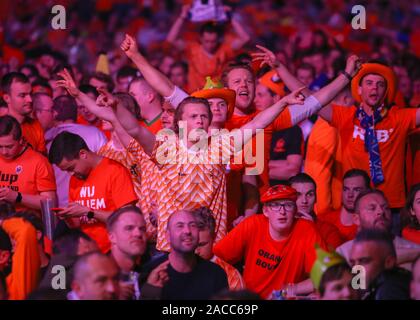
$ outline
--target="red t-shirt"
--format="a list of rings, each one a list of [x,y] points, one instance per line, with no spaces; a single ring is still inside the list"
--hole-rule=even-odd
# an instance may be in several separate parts
[[[245,266],[243,276],[247,288],[257,293],[263,298],[268,298],[271,294],[273,290],[278,290],[288,283],[298,283],[308,278],[311,269],[316,256],[315,243],[325,248],[324,243],[312,222],[301,219],[297,219],[288,238],[284,240],[278,241],[273,240],[269,233],[269,222],[268,218],[261,214],[257,214],[245,219],[214,246],[214,254],[229,263],[232,264],[238,263],[243,257],[245,260]]]
[[[86,180],[81,180],[73,176],[70,178],[69,197],[69,202],[77,202],[84,206],[88,207],[94,210],[109,211],[113,211],[125,205],[138,201],[137,197],[135,193],[131,177],[127,169],[117,162],[107,158],[103,158],[99,164],[92,170]],[[105,224],[101,222],[97,222],[92,224],[82,224],[81,229],[96,241],[101,251],[105,252],[110,249],[110,244]]]
[[[416,128],[416,109],[400,109],[393,107],[389,111],[386,117],[381,121],[375,125],[375,129],[379,145],[379,149],[385,181],[376,187],[384,192],[392,208],[404,207],[405,201],[404,168],[406,141],[408,135],[410,131]],[[359,121],[356,117],[356,107],[345,107],[333,105],[332,125],[338,128],[342,144],[342,148],[343,172],[356,168],[364,170],[370,175],[369,162],[369,153],[365,150],[364,135],[365,130],[361,126]]]
[[[343,225],[340,218],[340,213],[341,209],[337,210],[336,210],[328,212],[318,216],[318,220],[328,222],[332,224],[337,227],[340,232],[341,235],[345,241],[346,242],[354,239],[356,235],[358,229],[357,225],[353,224],[349,226]]]
[[[246,150],[252,147],[252,154],[256,159],[256,164],[245,164],[248,169],[256,167],[256,172],[261,171],[263,172],[259,175],[258,188],[259,186],[260,195],[265,193],[269,187],[269,179],[268,164],[270,157],[270,152],[272,136],[273,132],[288,128],[292,126],[290,113],[287,107],[274,121],[273,123],[264,129],[263,138],[264,139],[263,146],[264,150],[260,154],[258,151],[262,147],[258,148],[259,145],[258,134],[244,147],[244,154],[249,151]],[[231,130],[239,128],[252,120],[261,111],[255,111],[254,113],[243,116],[233,115],[225,125],[226,129]]]
[[[412,242],[416,243],[420,245],[420,230],[408,227],[406,227],[402,230],[402,234],[403,238]]]

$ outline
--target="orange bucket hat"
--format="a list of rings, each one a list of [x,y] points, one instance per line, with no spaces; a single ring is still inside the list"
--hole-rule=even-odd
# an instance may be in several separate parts
[[[390,68],[382,64],[376,63],[364,63],[359,71],[356,75],[352,80],[351,85],[351,91],[353,97],[357,103],[361,103],[361,97],[358,92],[358,88],[363,77],[369,74],[376,74],[382,76],[386,80],[387,84],[387,88],[385,94],[385,105],[389,105],[393,103],[396,95],[397,87],[396,77],[394,71]]]
[[[219,98],[225,100],[228,106],[227,119],[231,118],[233,114],[235,106],[236,95],[235,91],[224,87],[220,82],[216,82],[212,81],[211,77],[207,76],[206,79],[206,83],[203,89],[192,93],[191,96],[198,98],[206,98],[204,99]]]
[[[275,74],[276,76],[276,70],[271,70],[263,75],[258,81],[263,85],[281,97],[283,97],[286,95],[285,92],[285,86],[283,82],[274,82],[272,79]]]

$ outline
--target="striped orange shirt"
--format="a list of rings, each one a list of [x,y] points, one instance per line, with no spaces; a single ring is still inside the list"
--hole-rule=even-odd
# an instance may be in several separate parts
[[[225,272],[227,276],[228,280],[229,288],[231,290],[241,290],[245,288],[245,284],[242,276],[238,270],[230,264],[226,262],[220,258],[216,256],[212,256],[214,257],[210,260],[220,266]]]

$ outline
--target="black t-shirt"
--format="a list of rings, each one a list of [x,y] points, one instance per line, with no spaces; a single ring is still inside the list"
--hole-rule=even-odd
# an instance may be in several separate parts
[[[204,260],[197,256],[197,263],[192,271],[188,273],[180,273],[173,269],[171,265],[168,265],[168,272],[169,280],[162,289],[161,298],[163,300],[207,300],[221,291],[228,288],[228,281],[225,271],[218,265],[212,262]],[[167,260],[168,256],[166,255],[152,262],[153,268]],[[152,267],[150,263],[148,267]]]
[[[271,146],[270,151],[270,160],[286,160],[289,155],[303,155],[303,137],[302,130],[298,125],[279,131],[275,131],[272,136]],[[275,179],[270,179],[270,186],[286,183],[288,181],[284,181]]]
[[[411,272],[401,268],[395,266],[395,268],[388,270],[383,271],[373,282],[370,287],[369,294],[364,298],[367,300],[410,300],[410,288]]]
[[[286,160],[288,155],[296,154],[301,155],[303,152],[302,147],[303,141],[303,137],[302,130],[298,125],[282,130],[274,132],[272,136],[271,146],[270,151],[270,160]]]

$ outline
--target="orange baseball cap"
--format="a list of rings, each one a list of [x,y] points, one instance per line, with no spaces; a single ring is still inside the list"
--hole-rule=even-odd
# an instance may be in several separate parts
[[[261,203],[265,203],[277,200],[286,200],[284,199],[296,201],[297,199],[297,191],[293,188],[289,186],[285,185],[276,185],[274,186],[269,188],[264,194],[261,198]]]

